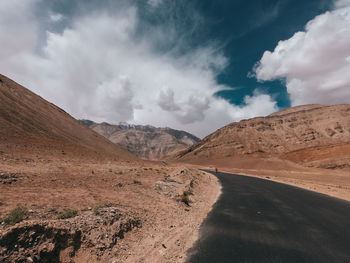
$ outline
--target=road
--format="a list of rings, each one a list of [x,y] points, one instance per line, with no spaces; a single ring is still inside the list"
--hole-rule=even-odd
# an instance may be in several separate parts
[[[350,263],[350,203],[342,200],[294,187],[262,179],[223,173],[216,174],[222,185],[222,195],[202,225],[200,232],[200,238],[190,252],[188,263],[234,263],[251,263],[255,262],[262,263],[313,263]]]

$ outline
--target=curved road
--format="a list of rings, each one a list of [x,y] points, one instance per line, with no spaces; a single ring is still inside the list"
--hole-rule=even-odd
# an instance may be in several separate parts
[[[295,187],[261,179],[224,173],[216,174],[222,185],[222,195],[206,219],[201,227],[199,240],[190,251],[189,263],[234,263],[248,263],[252,262],[265,263],[313,263],[350,263],[350,203],[334,198]]]

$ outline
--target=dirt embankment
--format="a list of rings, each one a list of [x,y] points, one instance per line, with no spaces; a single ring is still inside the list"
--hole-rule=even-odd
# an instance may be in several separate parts
[[[138,163],[122,162],[98,162],[64,161],[55,159],[42,161],[38,160],[29,163],[24,160],[1,161],[0,182],[0,218],[4,219],[17,207],[25,208],[24,221],[12,226],[1,223],[0,228],[0,262],[160,262],[185,262],[186,250],[190,248],[196,239],[199,227],[220,194],[220,185],[214,176],[183,166],[172,166],[151,162]],[[184,204],[188,201],[189,205]]]

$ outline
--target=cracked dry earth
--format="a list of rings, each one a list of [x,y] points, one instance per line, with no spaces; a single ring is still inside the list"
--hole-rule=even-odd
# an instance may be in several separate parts
[[[24,207],[28,210],[24,221],[12,226],[1,223],[0,228],[0,262],[116,262],[185,262],[186,252],[196,240],[199,227],[219,195],[220,187],[216,178],[192,168],[173,166],[165,166],[160,163],[152,162],[133,164],[127,162],[113,163],[99,163],[63,162],[57,159],[46,162],[35,161],[30,163],[13,160],[17,163],[2,163],[0,172],[4,181],[0,186],[0,218],[5,216],[18,206]],[[65,209],[75,210],[78,214],[64,220],[60,218]],[[190,192],[190,206],[185,205],[180,199],[184,191]],[[15,180],[7,183],[12,174]]]

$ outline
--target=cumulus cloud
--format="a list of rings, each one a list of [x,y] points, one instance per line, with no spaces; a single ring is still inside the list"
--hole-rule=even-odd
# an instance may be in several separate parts
[[[267,95],[257,93],[247,97],[243,106],[232,105],[227,101],[214,95],[218,91],[228,87],[217,84],[216,77],[227,65],[227,58],[218,51],[215,46],[209,45],[195,48],[174,56],[173,52],[157,52],[153,45],[153,34],[138,36],[138,26],[141,22],[137,5],[124,6],[112,14],[106,11],[91,12],[71,19],[72,23],[61,32],[46,32],[46,38],[38,53],[39,33],[39,21],[33,16],[36,0],[6,0],[0,2],[0,34],[1,50],[0,71],[19,82],[50,101],[63,108],[77,118],[86,118],[98,121],[107,121],[113,123],[124,121],[141,124],[150,124],[156,126],[168,126],[189,131],[199,136],[204,136],[225,124],[245,118],[265,115],[277,110],[276,103]],[[157,32],[167,32],[165,29]]]
[[[335,10],[330,11],[316,17],[307,24],[304,32],[296,32],[293,37],[284,41],[280,41],[273,52],[266,51],[257,65],[255,69],[256,76],[259,80],[264,81],[278,79],[285,79],[288,92],[290,95],[292,104],[295,105],[314,103],[335,104],[340,103],[349,103],[350,99],[350,64],[349,60],[350,52],[350,0],[341,0],[335,2]]]

